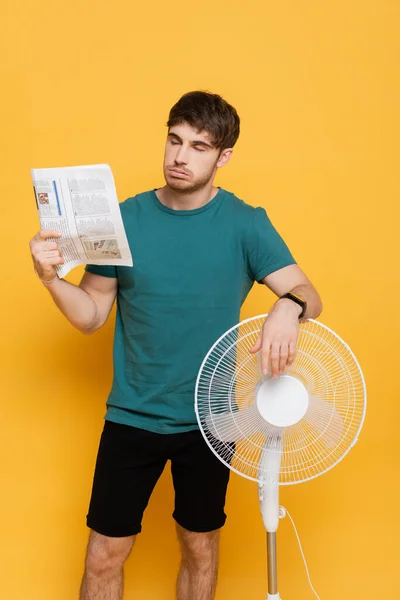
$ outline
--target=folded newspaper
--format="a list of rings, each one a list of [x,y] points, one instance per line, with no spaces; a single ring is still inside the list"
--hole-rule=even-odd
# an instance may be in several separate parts
[[[37,169],[31,169],[33,184],[41,228],[59,231],[63,236],[57,239],[65,264],[56,266],[58,276],[63,277],[75,266],[83,264],[134,266],[121,215],[112,172],[109,165],[90,165],[86,166]]]

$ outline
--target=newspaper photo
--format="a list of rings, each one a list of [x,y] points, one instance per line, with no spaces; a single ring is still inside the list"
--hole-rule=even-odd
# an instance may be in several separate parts
[[[34,190],[41,228],[55,230],[63,234],[57,240],[65,264],[56,266],[58,276],[62,278],[74,267],[83,264],[133,266],[133,262],[121,216],[113,175],[109,165],[89,165],[89,166],[31,169]]]

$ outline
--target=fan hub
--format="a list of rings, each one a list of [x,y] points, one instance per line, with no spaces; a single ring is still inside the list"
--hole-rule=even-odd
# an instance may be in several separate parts
[[[270,424],[277,427],[288,427],[295,424],[301,420],[307,411],[309,402],[308,393],[304,385],[300,380],[293,376],[285,374],[276,379],[266,379],[257,386],[256,393],[256,402],[259,413]]]

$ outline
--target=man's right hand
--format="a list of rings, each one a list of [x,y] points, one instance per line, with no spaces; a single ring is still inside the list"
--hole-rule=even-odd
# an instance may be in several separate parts
[[[60,238],[62,234],[54,230],[44,229],[39,231],[30,242],[30,249],[35,269],[40,279],[45,282],[53,280],[56,277],[57,273],[55,266],[65,263],[56,241],[46,241],[50,238]]]

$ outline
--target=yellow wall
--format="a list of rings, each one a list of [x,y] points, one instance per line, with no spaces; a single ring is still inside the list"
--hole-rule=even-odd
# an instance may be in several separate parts
[[[367,420],[358,445],[336,469],[312,482],[283,489],[281,499],[293,514],[301,536],[314,583],[323,600],[387,597],[398,598],[399,538],[399,387],[397,382],[399,350],[399,216],[398,200],[399,88],[398,79],[400,8],[395,0],[245,2],[205,0],[199,3],[59,1],[7,2],[0,7],[3,30],[0,40],[1,72],[2,266],[2,365],[0,534],[1,597],[10,600],[71,600],[77,597],[86,540],[85,517],[106,396],[110,385],[113,320],[91,337],[83,337],[64,320],[34,276],[27,243],[38,228],[29,168],[108,162],[112,166],[120,199],[163,184],[161,165],[168,110],[184,91],[204,88],[221,94],[237,108],[242,120],[242,133],[230,164],[218,174],[217,182],[252,204],[264,206],[301,265],[321,293],[325,307],[321,320],[349,342],[365,373],[369,397]],[[265,598],[265,548],[255,484],[234,475],[228,499],[229,520],[223,534],[218,600]],[[165,473],[151,500],[140,539],[128,565],[126,599],[172,599],[178,553],[171,516],[173,498],[170,477]],[[289,520],[285,520],[279,530],[280,588],[284,600],[312,598]],[[242,318],[268,311],[274,295],[257,285],[247,300]],[[82,268],[75,269],[68,279],[78,283]]]

